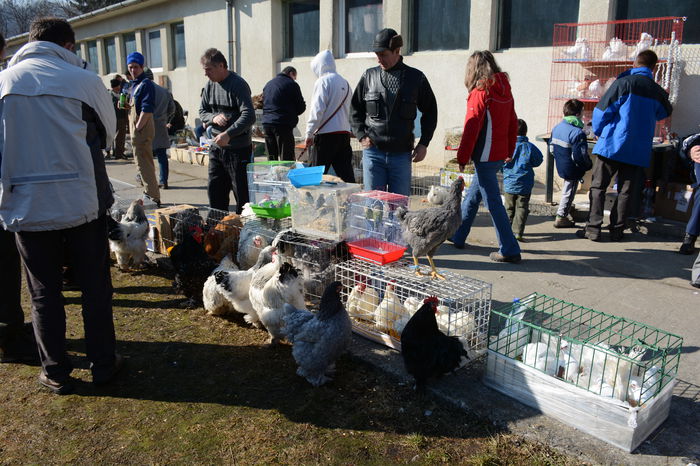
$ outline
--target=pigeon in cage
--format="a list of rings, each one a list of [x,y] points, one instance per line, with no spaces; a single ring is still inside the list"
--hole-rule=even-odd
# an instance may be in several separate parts
[[[563,50],[563,53],[567,56],[575,59],[590,60],[590,48],[586,38],[578,38],[573,46],[571,46]]]
[[[284,304],[284,332],[287,338],[293,345],[292,354],[298,365],[297,374],[305,379],[315,387],[322,385],[332,380],[332,376],[335,371],[335,361],[346,350],[351,338],[352,326],[347,312],[341,300],[342,283],[337,281],[326,286],[322,296],[318,312],[314,314],[307,310],[298,308],[290,304]]]
[[[636,45],[634,50],[630,56],[630,60],[635,60],[638,55],[643,51],[651,48],[653,44],[653,37],[649,34],[645,32],[641,32],[640,39]]]
[[[602,56],[602,61],[623,61],[627,59],[627,45],[620,39],[615,37],[611,39]]]
[[[603,96],[604,92],[605,92],[604,87],[599,79],[596,79],[589,85],[588,90],[588,96],[592,98],[599,99]]]
[[[108,226],[108,236],[110,248],[115,254],[118,266],[121,270],[126,271],[132,266],[136,268],[140,267],[147,261],[146,254],[147,246],[146,241],[148,237],[150,227],[141,200],[134,200],[119,222],[118,222],[111,216],[107,216]]]
[[[425,299],[423,304],[409,320],[400,336],[401,340],[401,352],[405,367],[408,373],[414,377],[416,384],[416,389],[421,396],[425,393],[426,381],[432,377],[439,377],[457,370],[469,356],[462,343],[457,337],[451,337],[446,335],[439,330],[435,315],[439,301],[437,297],[430,297]]]
[[[268,246],[261,252],[255,265],[247,270],[240,270],[232,269],[215,271],[208,279],[204,289],[204,306],[210,315],[223,315],[232,311],[244,314],[244,321],[259,328],[259,317],[250,301],[250,290],[252,278],[257,270],[275,260],[274,247]]]

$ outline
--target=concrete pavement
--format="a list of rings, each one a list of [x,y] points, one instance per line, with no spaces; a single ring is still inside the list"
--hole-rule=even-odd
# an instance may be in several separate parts
[[[678,378],[680,382],[675,390],[669,419],[640,446],[634,454],[629,454],[544,416],[485,387],[480,382],[483,364],[476,364],[433,385],[434,393],[464,409],[489,418],[498,426],[528,438],[536,438],[585,461],[607,464],[683,464],[700,463],[700,291],[689,285],[691,267],[695,256],[683,256],[676,253],[679,243],[676,234],[664,237],[664,229],[657,226],[642,227],[641,232],[627,235],[622,243],[603,242],[595,243],[574,237],[575,229],[559,230],[553,228],[553,217],[531,215],[526,228],[522,264],[498,264],[489,260],[488,254],[497,249],[496,235],[488,213],[478,215],[466,249],[458,250],[448,244],[442,246],[435,258],[438,267],[458,272],[493,284],[493,308],[532,293],[537,292],[610,314],[630,318],[682,336],[684,341]],[[206,185],[207,167],[171,162],[169,188],[161,193],[161,201],[166,204],[207,205]],[[407,380],[399,354],[355,336],[352,354],[381,368],[403,383]],[[108,172],[113,180],[120,180],[118,191],[124,198],[136,198],[141,191],[135,180],[136,166],[130,161],[107,161]]]

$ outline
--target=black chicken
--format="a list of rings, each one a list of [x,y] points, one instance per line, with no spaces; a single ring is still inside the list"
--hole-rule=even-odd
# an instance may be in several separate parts
[[[202,292],[204,284],[209,276],[218,264],[206,254],[203,246],[194,236],[200,236],[197,230],[183,232],[183,240],[170,249],[170,258],[175,272],[175,276],[173,284],[174,288],[188,298],[188,307],[196,307],[202,303]]]
[[[413,376],[416,382],[416,389],[420,395],[424,395],[427,378],[438,377],[460,368],[462,358],[468,358],[468,354],[457,337],[445,335],[439,330],[435,315],[437,310],[438,300],[435,296],[424,300],[423,304],[407,323],[401,335],[401,352],[407,372]]]

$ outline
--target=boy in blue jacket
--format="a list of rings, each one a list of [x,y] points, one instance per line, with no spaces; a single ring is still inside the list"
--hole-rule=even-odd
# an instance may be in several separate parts
[[[585,229],[577,232],[577,236],[586,238],[592,241],[600,241],[606,190],[612,179],[617,176],[618,196],[611,210],[609,228],[611,241],[621,241],[626,224],[632,181],[640,167],[648,167],[650,163],[653,139],[656,122],[664,119],[671,115],[672,107],[668,99],[668,93],[653,80],[653,70],[659,58],[652,50],[646,50],[639,53],[632,69],[621,74],[614,82],[595,107],[592,120],[594,133],[599,138],[593,150],[597,157],[593,173],[589,195],[590,201],[590,210],[589,219]]]
[[[583,130],[584,125],[581,119],[583,112],[584,104],[576,99],[571,99],[564,103],[563,111],[564,119],[552,129],[551,141],[556,168],[559,175],[564,181],[562,189],[561,198],[554,223],[554,228],[567,228],[574,227],[575,223],[568,216],[580,181],[586,172],[592,166],[588,151],[586,135]]]
[[[514,153],[506,162],[503,168],[505,199],[505,207],[515,236],[518,241],[522,241],[526,222],[529,212],[529,202],[534,184],[534,167],[540,166],[543,160],[543,155],[537,147],[528,141],[527,135],[527,125],[524,120],[518,119],[518,134]]]

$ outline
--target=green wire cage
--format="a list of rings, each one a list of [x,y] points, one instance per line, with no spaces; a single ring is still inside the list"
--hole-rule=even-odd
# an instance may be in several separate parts
[[[628,403],[632,407],[641,406],[650,401],[675,379],[678,372],[682,343],[681,337],[635,321],[607,314],[540,294],[535,293],[491,312],[489,328],[489,350],[511,359],[517,360],[540,371],[595,394]]]

